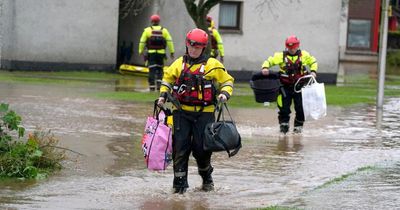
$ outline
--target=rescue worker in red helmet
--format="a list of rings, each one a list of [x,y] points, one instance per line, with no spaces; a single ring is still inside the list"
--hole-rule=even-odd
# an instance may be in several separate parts
[[[216,28],[215,29],[215,24],[211,16],[207,16],[207,20],[209,33],[211,37],[210,38],[209,40],[211,41],[211,49],[210,56],[214,58],[217,58],[219,54],[220,57],[220,60],[223,64],[224,58],[224,48],[222,38],[220,34]]]
[[[190,153],[192,153],[197,162],[198,172],[202,179],[202,190],[206,191],[210,191],[214,189],[214,185],[212,177],[213,168],[211,164],[211,158],[212,152],[204,151],[203,146],[203,142],[204,132],[206,124],[215,121],[214,111],[217,101],[227,101],[232,96],[234,79],[227,71],[221,62],[213,58],[208,58],[204,51],[208,43],[208,36],[206,32],[197,28],[188,32],[186,36],[186,54],[174,61],[164,73],[160,91],[160,96],[158,100],[158,105],[162,106],[165,102],[168,95],[167,93],[171,93],[180,105],[175,104],[173,112],[173,164],[174,176],[173,183],[174,193],[184,193],[188,187],[188,165]]]
[[[286,134],[289,130],[289,123],[291,111],[290,108],[293,100],[296,114],[295,115],[293,133],[301,133],[302,131],[305,118],[304,117],[301,92],[297,94],[294,90],[294,85],[299,78],[307,74],[312,74],[315,78],[318,67],[316,58],[312,56],[309,52],[300,49],[300,41],[296,36],[292,35],[287,38],[285,42],[286,49],[282,52],[277,52],[266,60],[262,65],[262,75],[269,75],[269,69],[273,66],[278,65],[280,68],[279,77],[282,87],[277,99],[277,104],[279,109],[278,118],[280,126],[280,132]],[[307,66],[309,70],[306,69]]]
[[[139,46],[139,55],[141,56],[145,54],[145,46],[147,49],[147,54],[148,55],[144,56],[146,62],[149,69],[148,79],[149,87],[150,91],[154,91],[160,87],[162,77],[163,73],[164,62],[166,58],[166,47],[168,46],[170,53],[171,59],[174,59],[174,45],[170,34],[167,29],[160,25],[160,16],[156,14],[150,17],[151,26],[144,29],[144,31],[141,36]]]

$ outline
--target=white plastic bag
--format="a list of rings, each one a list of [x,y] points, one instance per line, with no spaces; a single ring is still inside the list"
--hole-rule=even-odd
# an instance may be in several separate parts
[[[304,111],[305,120],[313,119],[316,120],[326,116],[327,112],[327,109],[325,93],[324,83],[318,83],[312,75],[308,75],[302,78],[310,78],[308,84],[306,85],[301,89],[302,95],[303,113]]]

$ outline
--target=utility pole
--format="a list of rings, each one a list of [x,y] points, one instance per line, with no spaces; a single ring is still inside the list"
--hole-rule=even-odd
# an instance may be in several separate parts
[[[383,0],[385,4],[382,6],[381,25],[380,42],[379,63],[379,70],[378,85],[377,106],[377,110],[383,108],[384,91],[385,73],[386,64],[387,48],[388,26],[388,16],[389,4],[389,0]]]

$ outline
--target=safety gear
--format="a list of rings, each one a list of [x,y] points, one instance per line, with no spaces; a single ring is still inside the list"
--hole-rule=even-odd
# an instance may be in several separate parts
[[[207,45],[208,40],[208,36],[206,32],[200,29],[196,28],[187,33],[186,38],[186,46],[195,46],[205,48]]]
[[[187,188],[181,187],[177,188],[174,188],[174,192],[176,195],[176,193],[180,194],[184,194],[186,192]]]
[[[302,133],[303,127],[301,126],[295,126],[293,130],[293,132],[298,134]]]
[[[159,25],[153,25],[144,29],[140,39],[138,53],[140,54],[144,53],[145,47],[147,47],[147,49],[146,53],[150,54],[153,53],[162,54],[166,54],[166,48],[156,49],[149,49],[148,43],[148,39],[152,36],[153,32],[153,30],[157,30],[159,34],[161,33],[164,40],[165,38],[166,45],[168,46],[170,53],[174,53],[175,52],[173,43],[172,38],[168,30],[165,28]],[[159,47],[154,47],[157,48],[161,48]],[[156,45],[158,44],[153,44]]]
[[[300,41],[296,36],[292,35],[288,37],[285,42],[285,45],[287,49],[295,49],[299,48],[300,42]]]
[[[187,180],[187,171],[184,169],[175,170],[175,165],[174,167],[174,176],[173,183],[174,193],[176,193],[183,194],[189,186]]]
[[[211,57],[216,58],[220,55],[222,58],[224,55],[224,49],[223,42],[222,38],[220,34],[216,28],[212,26],[209,26],[208,29],[210,35],[209,39],[211,44],[211,50],[210,55]]]
[[[296,56],[298,58],[294,61],[288,58],[289,52],[284,50],[283,55],[283,60],[285,65],[283,68],[284,72],[282,72],[280,76],[280,80],[282,84],[293,85],[300,78],[306,74],[305,68],[302,63],[302,55],[301,50],[297,50],[295,54],[294,55],[290,55],[292,58]]]
[[[212,17],[207,15],[207,19],[206,17],[207,22],[210,22],[211,24],[212,18]]]
[[[282,52],[277,52],[272,56],[271,56],[266,60],[262,63],[262,68],[266,68],[269,69],[275,65],[279,65],[280,69],[279,73],[285,73],[286,69],[285,71],[286,65],[284,55],[284,51],[280,51]],[[304,50],[301,50],[301,55],[302,65],[307,66],[308,66],[310,71],[313,72],[317,72],[318,68],[318,64],[316,59],[314,56],[310,55],[310,53]],[[294,60],[298,58],[294,55],[288,54],[288,58],[292,60],[294,63]]]
[[[286,134],[289,130],[289,124],[287,123],[281,123],[280,126],[280,132],[284,134]]]
[[[179,58],[169,66],[168,70],[164,72],[162,84],[160,89],[160,93],[167,92],[173,92],[173,86],[176,85],[176,80],[181,76],[183,69],[183,63],[186,63],[187,67],[192,72],[199,68],[204,64],[204,79],[206,80],[213,81],[215,87],[219,87],[219,93],[226,92],[229,96],[232,95],[234,78],[228,74],[223,65],[218,60],[205,57],[205,59],[200,59],[195,61],[186,55]],[[182,104],[181,105],[182,110],[193,112],[200,112],[200,108],[202,112],[209,112],[213,113],[215,108],[214,104],[210,104],[209,106],[204,106],[204,108],[197,106],[193,106]]]
[[[159,23],[160,21],[160,16],[156,14],[155,14],[150,17],[150,21],[154,23]]]
[[[199,169],[199,173],[202,178],[202,187],[201,189],[206,192],[208,192],[214,190],[214,183],[211,175],[213,171],[213,167],[211,166],[205,171],[200,171]]]
[[[159,28],[161,29],[156,29],[152,27],[150,27],[152,31],[151,30],[151,35],[147,40],[147,48],[150,49],[165,49],[166,47],[166,40],[163,35],[163,27]]]
[[[183,62],[182,67],[181,75],[177,78],[174,86],[173,87],[173,94],[180,102],[182,104],[193,106],[205,106],[212,105],[215,101],[215,95],[216,91],[213,82],[210,80],[204,80],[204,62],[200,67],[194,71],[190,71],[185,62]]]

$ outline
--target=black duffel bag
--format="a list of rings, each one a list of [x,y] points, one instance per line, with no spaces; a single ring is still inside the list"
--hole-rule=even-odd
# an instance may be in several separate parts
[[[208,123],[205,128],[205,132],[204,145],[203,143],[204,150],[213,152],[226,151],[229,157],[231,157],[237,154],[239,150],[242,146],[241,141],[241,137],[237,129],[235,124],[232,119],[227,106],[226,103],[219,103],[216,108],[216,111],[220,111],[219,112],[218,116],[215,122]],[[224,118],[223,110],[224,112],[224,106],[230,117],[230,121],[226,121]],[[222,121],[220,120],[222,115]]]

